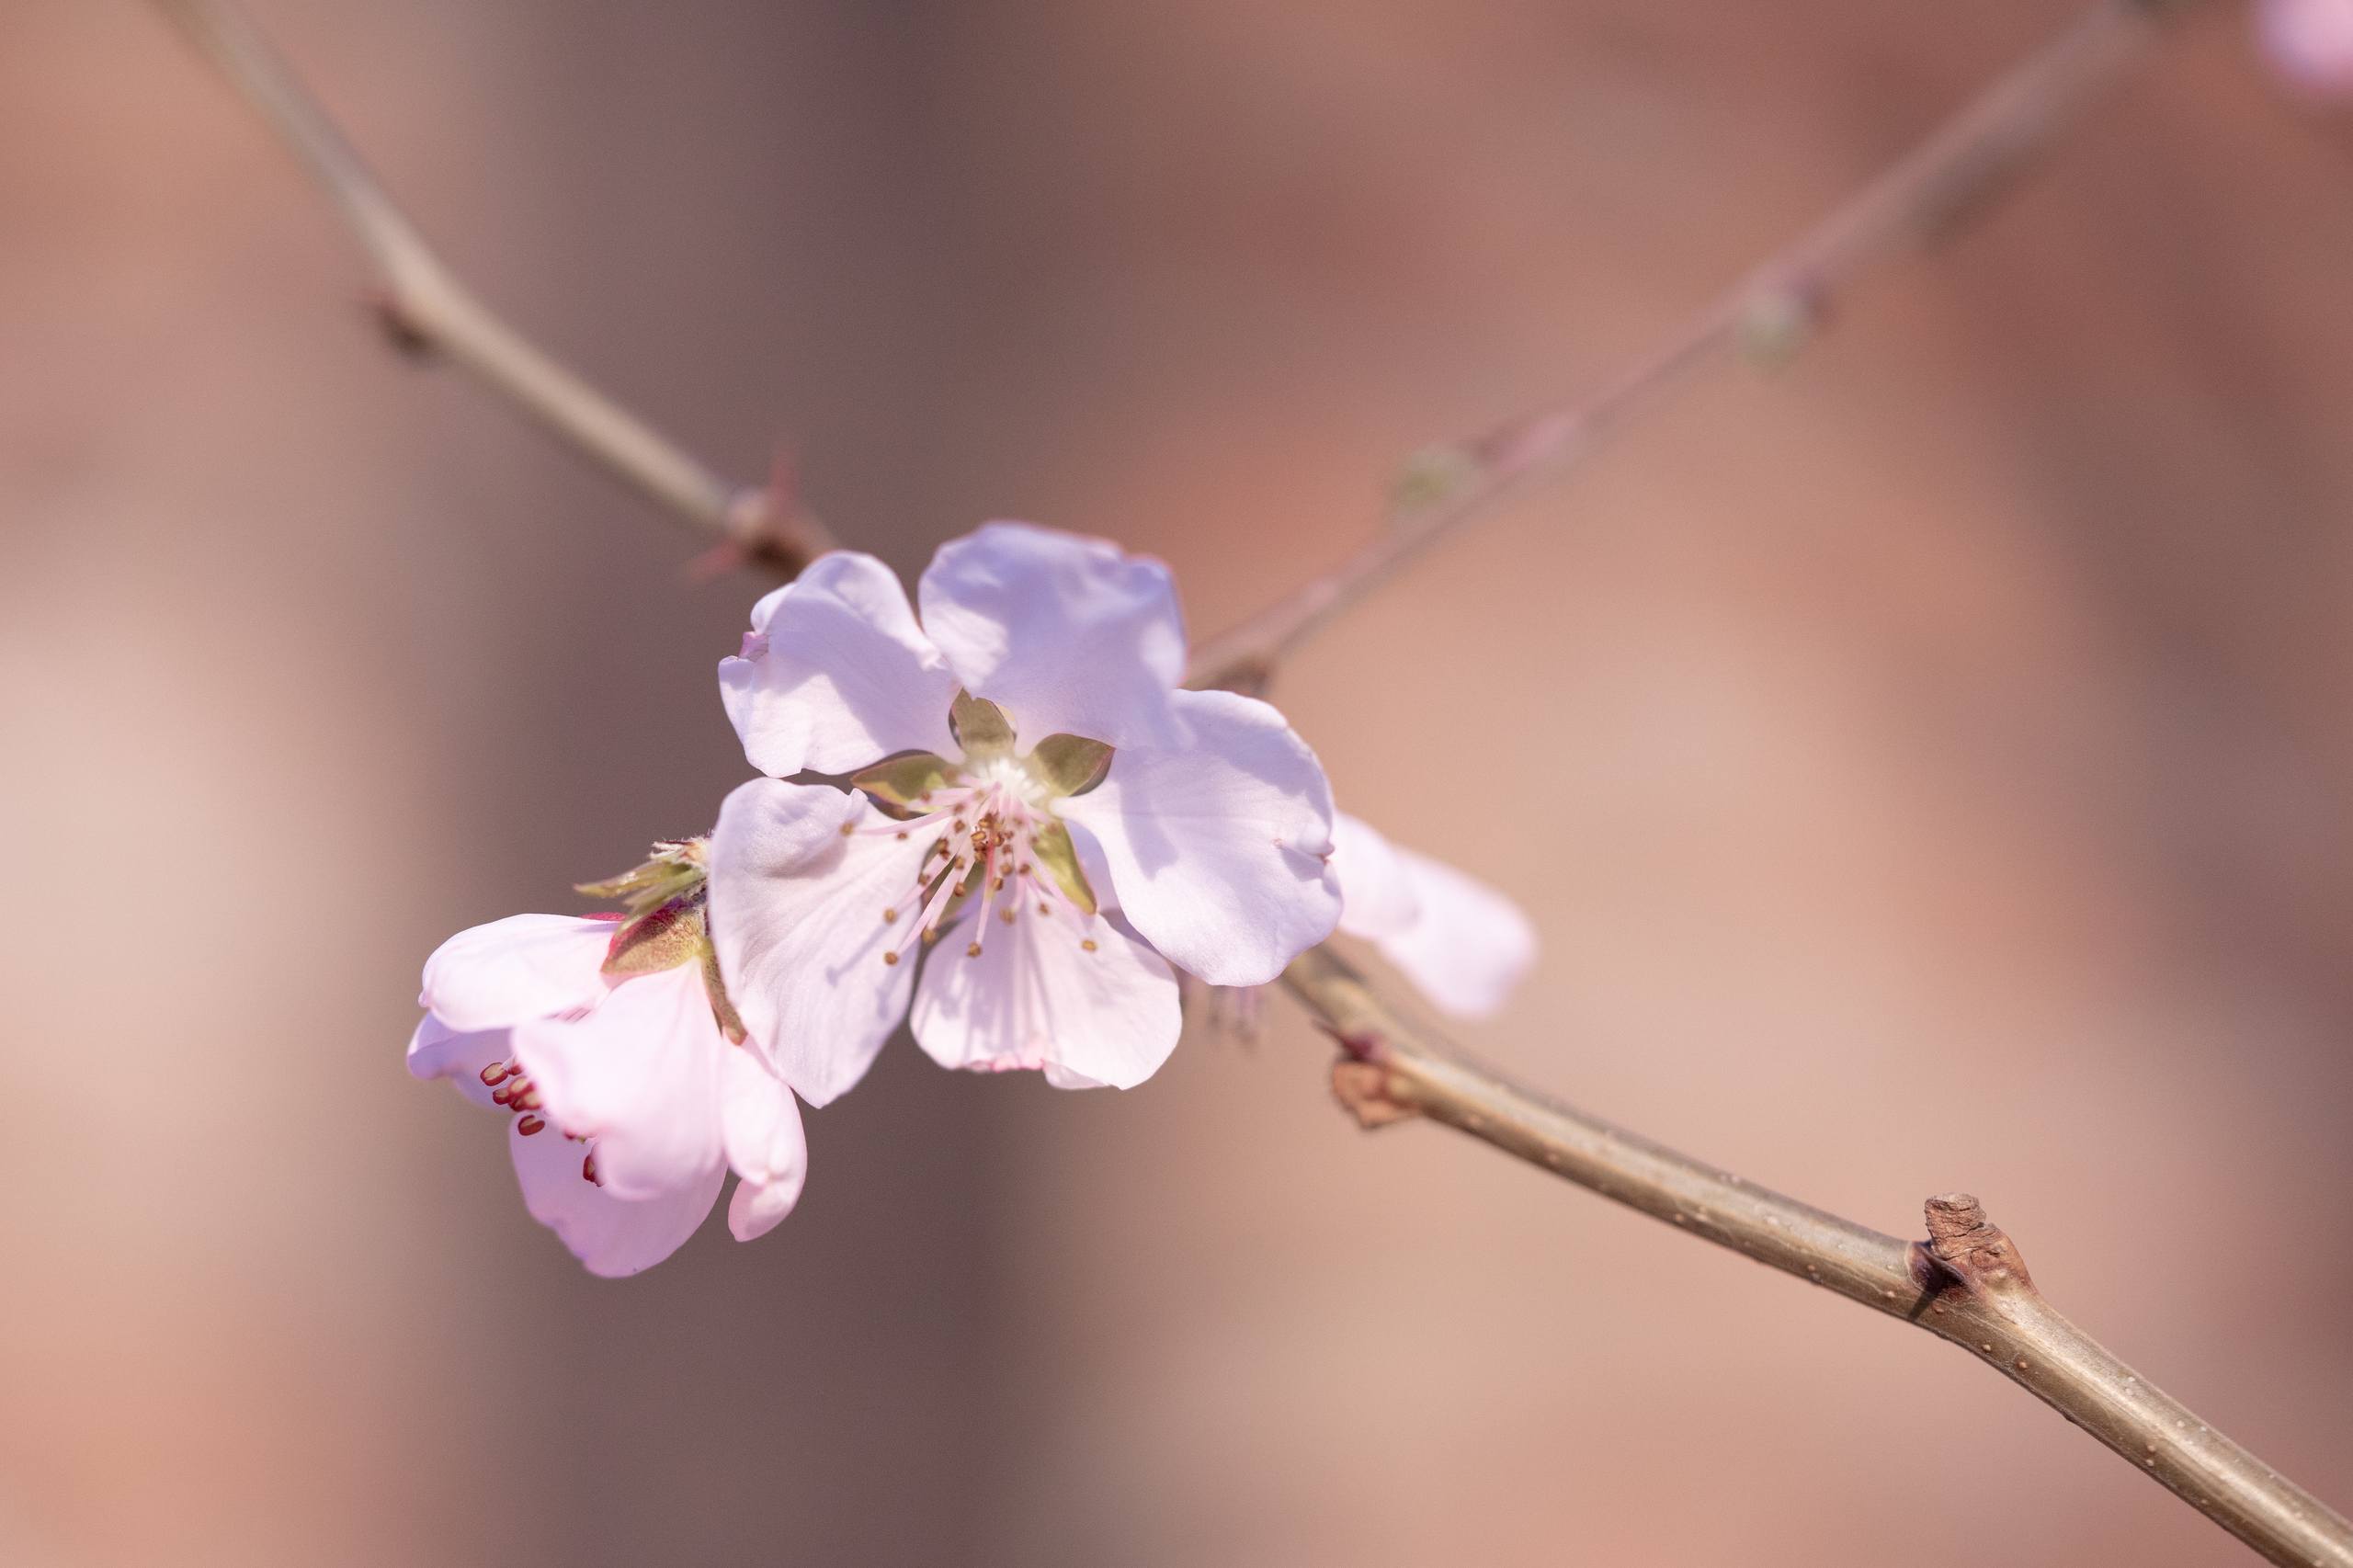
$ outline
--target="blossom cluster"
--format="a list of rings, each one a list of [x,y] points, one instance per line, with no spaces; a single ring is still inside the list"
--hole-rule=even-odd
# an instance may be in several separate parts
[[[459,933],[427,960],[408,1065],[507,1114],[512,1158],[529,1210],[596,1274],[630,1275],[666,1257],[700,1225],[733,1170],[728,1224],[739,1241],[764,1234],[796,1205],[808,1167],[801,1103],[820,1108],[857,1085],[899,1024],[943,1067],[1035,1071],[1057,1087],[1134,1087],[1167,1060],[1182,1030],[1179,975],[1209,987],[1256,988],[1336,929],[1370,940],[1440,1007],[1473,1016],[1497,1007],[1534,956],[1529,925],[1501,894],[1336,812],[1318,758],[1274,707],[1246,695],[1185,689],[1186,639],[1170,574],[1109,544],[1021,524],[994,523],[939,549],[911,602],[895,575],[872,556],[837,551],[757,602],[740,650],[718,666],[722,706],[759,774],[727,796],[709,835],[663,844],[634,871],[580,890],[623,905],[598,918],[523,914]]]

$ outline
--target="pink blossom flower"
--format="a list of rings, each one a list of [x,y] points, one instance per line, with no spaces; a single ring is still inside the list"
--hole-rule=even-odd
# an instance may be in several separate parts
[[[1333,862],[1346,903],[1338,929],[1370,942],[1438,1007],[1458,1016],[1479,1017],[1497,1012],[1535,960],[1538,942],[1532,926],[1516,903],[1497,891],[1438,860],[1394,845],[1360,820],[1342,813],[1336,820]]]
[[[2353,0],[2260,0],[2255,16],[2258,41],[2274,67],[2301,89],[2324,97],[2353,96]]]
[[[741,1178],[729,1210],[730,1231],[744,1242],[766,1233],[793,1209],[806,1176],[806,1145],[792,1094],[752,1051],[730,1041],[707,987],[698,886],[668,915],[648,923],[524,914],[470,929],[447,940],[426,963],[421,1004],[428,1010],[408,1047],[408,1067],[418,1078],[450,1077],[470,1099],[510,1113],[510,1152],[529,1212],[556,1233],[592,1273],[612,1277],[635,1273],[667,1257],[707,1216],[731,1164]]]
[[[729,796],[711,840],[712,936],[737,1007],[781,1074],[812,1104],[823,1105],[855,1085],[909,1007],[917,1043],[943,1066],[1039,1069],[1059,1086],[1134,1085],[1154,1073],[1175,1046],[1181,1023],[1173,965],[1215,985],[1263,984],[1337,923],[1328,787],[1315,757],[1272,707],[1246,697],[1181,689],[1185,633],[1167,570],[1104,543],[1019,524],[995,523],[941,549],[919,584],[920,621],[892,574],[871,556],[837,551],[757,604],[742,653],[721,663],[722,694],[751,761],[767,775]]]

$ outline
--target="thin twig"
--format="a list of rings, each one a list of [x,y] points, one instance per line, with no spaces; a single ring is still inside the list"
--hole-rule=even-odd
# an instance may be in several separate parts
[[[1974,1199],[1957,1195],[1927,1201],[1928,1244],[1909,1244],[1783,1197],[1510,1082],[1389,1007],[1326,949],[1295,960],[1284,982],[1342,1044],[1334,1089],[1363,1125],[1373,1128],[1418,1116],[1446,1124],[1607,1198],[1958,1344],[2041,1399],[2270,1561],[2301,1568],[2353,1568],[2353,1526],[2118,1360],[2042,1299],[2009,1240],[1986,1221]]]
[[[502,394],[571,447],[605,466],[668,514],[718,538],[730,554],[790,574],[831,544],[821,528],[786,492],[736,486],[543,352],[476,299],[446,267],[345,137],[267,42],[224,0],[154,0],[302,161],[367,251],[380,273],[379,315],[396,346],[448,359]]]
[[[1262,690],[1277,665],[1333,617],[1370,595],[1439,539],[1492,511],[1532,481],[1574,467],[1629,418],[1655,405],[1716,359],[1741,353],[1777,365],[1791,357],[1872,264],[1940,237],[2005,186],[2140,54],[2154,32],[2162,0],[2104,0],[1946,122],[1919,147],[1703,309],[1639,362],[1592,393],[1561,406],[1524,416],[1416,460],[1381,528],[1338,565],[1194,651],[1190,677],[1196,686]]]
[[[1908,1244],[1791,1201],[1511,1084],[1394,1014],[1328,949],[1296,960],[1285,983],[1345,1045],[1334,1086],[1368,1127],[1419,1117],[1442,1121],[1593,1190],[1970,1347],[2278,1563],[2353,1568],[2353,1532],[2343,1520],[2122,1366],[2042,1301],[2010,1245],[1965,1199],[1931,1200],[1929,1244]],[[1472,445],[1472,474],[1334,574],[1203,650],[1194,667],[1232,685],[1262,673],[1324,618],[1369,592],[1418,550],[1536,474],[1583,455],[1597,436],[1722,347],[1790,336],[1872,258],[1931,232],[1987,192],[2130,55],[2146,29],[2140,0],[2111,0],[1780,259],[1765,267],[1641,366],[1586,403],[1524,421]],[[827,542],[812,519],[724,480],[528,344],[455,282],[340,134],[264,42],[218,0],[158,0],[309,165],[383,272],[386,322],[403,345],[445,354],[666,509],[789,575]]]

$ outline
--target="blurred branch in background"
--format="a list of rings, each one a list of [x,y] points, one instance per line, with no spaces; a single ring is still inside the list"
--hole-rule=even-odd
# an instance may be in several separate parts
[[[1613,1199],[1969,1347],[2276,1563],[2353,1568],[2353,1527],[2126,1368],[2044,1302],[2008,1242],[1966,1198],[1930,1199],[1930,1242],[1912,1244],[1802,1205],[1519,1087],[1403,1018],[1327,949],[1296,960],[1284,983],[1344,1047],[1333,1081],[1343,1101],[1368,1127],[1418,1117],[1445,1123]],[[2004,186],[2150,41],[2163,0],[2105,0],[1852,199],[1709,306],[1644,360],[1587,399],[1526,418],[1415,462],[1401,486],[1389,525],[1339,567],[1196,651],[1195,685],[1261,687],[1278,661],[1330,618],[1364,598],[1429,545],[1532,481],[1580,460],[1613,428],[1724,354],[1778,361],[1796,350],[1838,297],[1874,264],[1937,238]],[[217,0],[156,0],[310,166],[383,273],[382,316],[398,346],[448,357],[678,517],[716,537],[733,559],[790,575],[831,542],[779,479],[766,491],[733,485],[534,347],[459,285],[265,40]]]
[[[1640,362],[1582,400],[1525,416],[1415,460],[1398,484],[1384,526],[1340,564],[1195,651],[1194,685],[1261,689],[1280,660],[1334,616],[1370,595],[1438,539],[1490,512],[1533,480],[1558,473],[1586,458],[1624,421],[1665,398],[1722,356],[1740,355],[1779,365],[1799,350],[1843,294],[1875,264],[1943,237],[2005,187],[2141,54],[2177,0],[2105,0],[1942,125],[1924,143],[1699,312]]]
[[[233,7],[202,0],[155,0],[161,9],[179,26],[297,154],[336,206],[379,269],[381,290],[376,305],[392,343],[406,352],[446,358],[501,393],[565,442],[630,483],[665,512],[716,538],[725,555],[790,575],[832,544],[820,524],[801,509],[783,478],[766,489],[735,485],[540,349],[479,301],[453,276],[372,174],[362,158],[268,44]]]

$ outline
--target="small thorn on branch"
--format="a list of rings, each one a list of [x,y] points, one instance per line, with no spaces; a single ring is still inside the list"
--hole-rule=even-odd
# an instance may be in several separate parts
[[[1915,1244],[1915,1251],[1938,1272],[1955,1278],[1975,1293],[1995,1293],[2033,1290],[2033,1282],[2014,1244],[2000,1228],[1990,1222],[1980,1201],[1970,1194],[1955,1193],[1928,1198],[1925,1207],[1929,1241]]]

